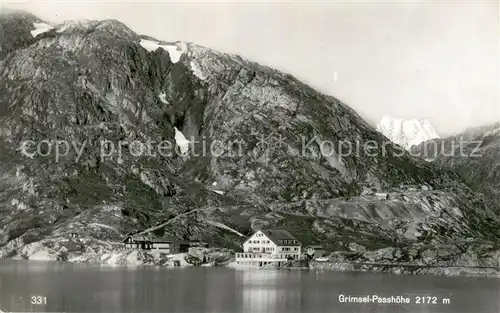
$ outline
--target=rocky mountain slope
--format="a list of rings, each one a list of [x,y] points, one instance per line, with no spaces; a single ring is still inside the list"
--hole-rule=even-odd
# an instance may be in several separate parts
[[[475,188],[499,200],[500,196],[500,123],[494,123],[494,124],[471,128],[461,133],[451,137],[427,141],[418,146],[413,147],[412,153],[428,160],[433,160],[436,165],[452,170],[460,174],[467,183]]]
[[[375,249],[425,242],[432,244],[473,238],[482,242],[499,238],[497,205],[462,181],[454,172],[413,157],[389,141],[338,99],[320,93],[289,75],[244,59],[185,42],[166,42],[137,34],[116,20],[68,22],[55,26],[27,13],[14,13],[0,17],[0,176],[0,256],[31,258],[44,257],[63,260],[99,260],[100,256],[121,249],[120,241],[126,233],[143,231],[150,236],[204,241],[214,246],[238,249],[245,236],[262,226],[286,227],[305,244],[322,242],[329,251],[342,250],[351,242]]]
[[[500,128],[500,123],[494,123],[492,124],[469,128],[464,131],[452,136],[441,138],[436,138],[425,141],[417,145],[411,147],[410,151],[412,155],[420,157],[429,160],[429,161],[434,160],[441,156],[450,156],[455,154],[455,150],[459,149],[461,145],[472,144],[474,140],[479,143],[483,136],[487,134],[492,134],[496,129]]]
[[[429,121],[427,119],[419,120],[415,119],[393,118],[385,115],[376,126],[376,129],[392,141],[397,144],[408,150],[413,146],[432,139],[439,138],[439,137]]]

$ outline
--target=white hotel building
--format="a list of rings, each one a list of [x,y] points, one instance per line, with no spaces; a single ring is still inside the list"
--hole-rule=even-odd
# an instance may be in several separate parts
[[[272,265],[275,266],[280,266],[286,263],[291,259],[300,259],[301,253],[301,243],[291,234],[287,230],[279,229],[264,229],[258,231],[245,241],[243,245],[243,253],[236,253],[236,262],[238,266],[249,267],[263,267]]]

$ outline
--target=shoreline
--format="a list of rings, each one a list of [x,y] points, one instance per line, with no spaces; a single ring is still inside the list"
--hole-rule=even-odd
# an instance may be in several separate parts
[[[315,261],[309,263],[309,268],[313,270],[326,271],[351,272],[360,272],[383,273],[398,275],[406,275],[419,276],[424,275],[454,277],[482,277],[487,278],[500,279],[500,268],[496,267],[464,266],[450,266],[428,265],[417,264],[363,263],[333,262],[313,262]]]
[[[348,248],[352,251],[335,251],[323,260],[300,261],[296,260],[279,270],[317,270],[322,271],[388,273],[399,275],[425,275],[500,278],[500,250],[495,244],[470,244],[463,247],[456,244],[452,245],[446,244],[429,245],[417,244],[402,248],[389,247],[376,250],[366,250],[361,246],[352,243]],[[88,247],[92,244],[101,244],[98,249],[90,248],[80,251],[67,251],[64,246],[57,246],[49,248],[40,241],[23,247],[20,252],[5,259],[37,261],[57,261],[62,263],[91,264],[106,266],[126,266],[130,267],[157,266],[170,268],[209,267],[215,267],[239,269],[243,269],[247,267],[236,264],[234,251],[222,248],[201,248],[185,253],[168,254],[158,250],[150,250],[146,251],[126,248],[118,244],[102,246],[103,242],[90,241],[85,243]],[[5,252],[0,258],[9,255]]]
[[[76,260],[71,261],[43,260],[37,260],[5,258],[0,258],[0,262],[2,260],[50,263],[54,262],[62,264],[85,264],[111,268],[126,267],[142,268],[153,267],[162,267],[172,269],[201,268],[214,267],[245,271],[245,270],[252,271],[280,271],[284,270],[295,271],[299,270],[303,271],[326,272],[352,272],[375,273],[381,273],[395,275],[424,276],[461,277],[473,277],[493,279],[500,279],[500,268],[490,267],[468,266],[439,266],[415,264],[392,264],[362,263],[334,262],[309,262],[309,267],[297,267],[299,266],[277,268],[273,267],[269,268],[256,268],[240,266],[236,266],[229,262],[225,264],[216,265],[212,263],[209,263],[198,266],[184,263],[180,266],[173,266],[169,264],[141,263],[126,263],[120,262],[112,264],[104,262],[83,262]]]

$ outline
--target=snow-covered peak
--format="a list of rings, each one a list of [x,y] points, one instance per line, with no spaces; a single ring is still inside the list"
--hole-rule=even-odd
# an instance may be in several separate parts
[[[376,129],[395,143],[409,150],[411,146],[421,144],[419,143],[439,137],[429,121],[426,119],[419,120],[415,119],[395,118],[387,116],[384,116],[377,125]]]

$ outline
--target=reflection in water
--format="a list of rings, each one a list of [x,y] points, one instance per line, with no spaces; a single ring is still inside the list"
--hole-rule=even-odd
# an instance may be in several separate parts
[[[204,292],[201,292],[200,296],[204,297],[206,305],[203,307],[207,309],[203,312],[210,313],[237,312],[241,310],[240,308],[241,288],[237,287],[236,272],[234,271],[226,272],[228,271],[222,268],[216,268],[212,269],[208,268],[204,272],[207,278],[204,283]],[[199,310],[200,309],[194,309],[194,311]]]
[[[399,276],[379,274],[275,270],[248,270],[242,271],[220,268],[194,268],[180,269],[152,267],[141,268],[127,267],[103,267],[94,265],[51,263],[0,260],[0,309],[4,311],[24,312],[141,313],[236,313],[240,312],[275,313],[297,313],[301,312],[330,313],[376,312],[385,313],[495,313],[499,312],[499,281],[495,279],[465,278],[451,278],[427,276]],[[359,296],[377,294],[382,296],[403,295],[410,297],[435,295],[449,297],[452,303],[445,305],[397,305],[342,303],[338,301],[338,294]],[[34,306],[29,299],[34,295],[47,297],[47,304]]]
[[[277,285],[278,273],[280,272],[273,270],[250,270],[241,272],[242,276],[241,278],[243,287],[242,304],[243,312],[247,313],[260,312],[276,312],[276,301],[278,293],[282,293],[282,292]]]

